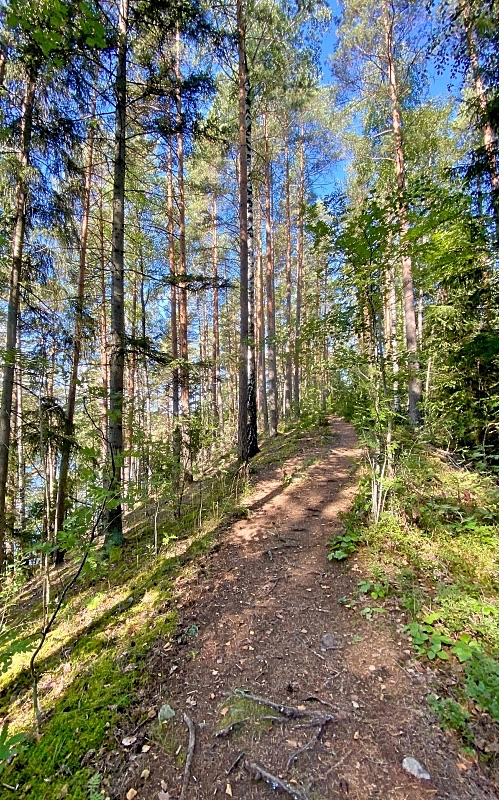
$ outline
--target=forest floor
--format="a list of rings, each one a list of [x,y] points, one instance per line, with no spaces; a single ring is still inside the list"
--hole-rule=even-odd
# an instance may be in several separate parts
[[[341,563],[327,561],[327,543],[342,526],[340,513],[348,510],[355,494],[360,452],[353,426],[335,418],[331,420],[333,437],[304,441],[304,451],[278,466],[268,466],[251,479],[251,493],[245,500],[247,515],[225,527],[209,554],[177,578],[174,601],[179,612],[176,637],[157,640],[150,653],[135,715],[145,723],[115,730],[116,748],[102,757],[98,766],[106,795],[113,800],[207,800],[212,797],[249,799],[277,797],[314,800],[341,798],[356,800],[490,799],[497,796],[473,755],[465,755],[453,735],[444,732],[428,709],[426,695],[439,688],[439,670],[413,658],[408,639],[397,632],[406,617],[395,604],[389,616],[373,615],[373,620],[345,607],[344,598],[356,594],[362,571],[362,555]],[[429,774],[429,779],[415,777],[402,767],[404,757],[416,758]],[[189,748],[188,722],[195,733],[195,746]],[[159,709],[164,717],[175,716],[158,724]]]

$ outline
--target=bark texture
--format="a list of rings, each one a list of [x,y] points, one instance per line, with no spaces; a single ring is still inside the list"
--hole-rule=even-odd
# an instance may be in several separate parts
[[[126,104],[127,82],[126,68],[127,54],[128,0],[121,0],[119,14],[117,57],[117,68],[115,86],[116,103],[112,235],[111,282],[111,348],[109,374],[109,452],[111,472],[109,484],[110,500],[107,519],[106,544],[119,546],[124,542],[122,514],[123,436],[123,427],[125,339],[124,278],[125,170],[126,138]]]
[[[392,116],[392,124],[395,159],[396,176],[399,198],[398,210],[400,236],[402,240],[402,292],[404,312],[406,346],[408,357],[408,383],[409,421],[413,427],[419,426],[421,420],[420,413],[421,387],[417,340],[417,331],[412,270],[412,259],[404,242],[409,229],[405,191],[406,187],[405,164],[400,103],[395,64],[393,41],[393,15],[390,11],[387,0],[383,0],[382,8],[385,37],[385,51]]]
[[[269,144],[267,124],[267,119],[265,114],[264,119],[264,137],[265,141],[264,152],[265,204],[266,272],[267,319],[268,387],[268,407],[269,433],[271,437],[277,436],[278,414],[276,339],[275,304],[274,269],[273,237],[272,220],[272,210],[271,199],[272,193],[271,170]]]
[[[238,455],[243,464],[258,452],[257,429],[256,374],[254,339],[254,302],[255,296],[253,238],[253,197],[251,177],[251,92],[246,55],[246,37],[243,10],[243,0],[237,1],[238,51],[239,142],[239,183],[240,257],[240,359],[239,382],[238,445]]]

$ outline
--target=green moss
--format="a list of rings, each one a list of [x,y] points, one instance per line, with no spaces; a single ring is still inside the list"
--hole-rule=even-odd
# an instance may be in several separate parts
[[[275,711],[238,694],[233,694],[219,708],[219,717],[216,728],[218,732],[231,730],[229,735],[235,735],[243,729],[250,730],[254,738],[258,738],[262,733],[268,731],[275,721],[279,722],[283,719]]]

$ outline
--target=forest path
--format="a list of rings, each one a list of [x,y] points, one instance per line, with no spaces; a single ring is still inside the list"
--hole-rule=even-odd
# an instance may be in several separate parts
[[[288,460],[282,469],[269,469],[255,479],[252,493],[245,503],[250,515],[229,526],[196,575],[184,576],[177,586],[181,630],[176,643],[159,643],[148,666],[149,677],[142,701],[142,714],[154,716],[165,702],[177,712],[161,734],[156,721],[140,728],[132,748],[121,748],[107,763],[106,773],[112,787],[109,797],[142,800],[178,800],[181,791],[188,734],[183,716],[185,712],[195,725],[196,743],[185,800],[232,797],[247,800],[281,797],[314,800],[341,798],[356,800],[490,799],[495,797],[473,760],[465,758],[429,715],[425,699],[432,672],[411,658],[406,642],[399,641],[386,621],[367,620],[337,601],[356,592],[360,575],[356,561],[342,565],[327,561],[327,542],[342,525],[338,515],[350,507],[357,487],[353,477],[361,455],[353,427],[336,417],[331,422],[334,439],[304,443],[304,477],[286,484],[301,457]],[[268,707],[239,698],[239,690],[296,708],[300,716],[291,720]],[[408,755],[418,759],[430,773],[430,780],[420,780],[404,771],[401,760]],[[255,781],[248,768],[255,763],[283,782],[275,791],[266,780]],[[131,732],[119,731],[120,740]]]

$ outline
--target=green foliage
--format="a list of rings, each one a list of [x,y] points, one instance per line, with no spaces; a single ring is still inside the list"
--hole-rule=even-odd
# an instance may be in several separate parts
[[[361,512],[361,505],[354,503],[352,509],[343,516],[343,528],[335,537],[328,542],[328,546],[330,550],[328,557],[329,560],[343,561],[354,553],[362,540],[362,529],[358,519]]]
[[[410,635],[414,649],[420,655],[424,655],[432,661],[436,657],[442,660],[448,660],[449,656],[447,651],[443,646],[453,645],[452,639],[435,628],[432,622],[435,616],[431,615],[424,619],[422,623],[412,622],[402,628]]]
[[[16,654],[31,652],[35,648],[40,637],[36,634],[24,636],[15,630],[0,630],[0,673],[4,673],[8,671],[12,665],[13,659]]]
[[[495,722],[499,723],[499,662],[482,654],[474,654],[472,659],[467,663],[465,673],[465,688],[468,697],[475,701],[479,708],[491,715]]]
[[[361,540],[361,536],[353,531],[345,530],[328,543],[330,550],[328,557],[329,560],[334,560],[341,561],[346,559],[355,552]]]
[[[428,705],[433,712],[438,718],[443,727],[455,730],[469,739],[471,734],[468,730],[468,726],[471,716],[467,710],[459,703],[450,697],[446,698],[438,698],[431,694],[428,698]]]
[[[367,580],[360,580],[358,585],[360,593],[367,594],[373,599],[384,599],[388,596],[389,590],[389,586],[385,583],[383,584]]]
[[[76,48],[104,48],[107,43],[106,33],[101,17],[96,11],[94,5],[85,1],[75,2],[62,2],[58,0],[46,0],[42,3],[24,2],[17,0],[10,0],[6,17],[7,26],[18,35],[20,45],[24,52],[24,58],[38,66],[43,62],[50,62],[58,68],[65,66],[71,51]]]
[[[0,731],[0,771],[2,766],[2,762],[5,762],[11,759],[20,753],[23,748],[23,744],[27,737],[23,734],[16,734],[12,736],[8,737],[8,723],[4,723]]]
[[[453,690],[458,696],[429,699],[431,708],[445,726],[455,729],[468,746],[474,742],[474,724],[477,708],[497,722],[499,717],[499,667],[497,659],[499,638],[499,604],[497,596],[499,585],[499,510],[497,485],[489,476],[452,465],[442,456],[430,452],[424,442],[403,437],[399,441],[396,471],[391,486],[387,509],[375,523],[364,510],[369,504],[369,486],[362,482],[356,503],[361,513],[351,516],[352,534],[357,546],[364,543],[369,546],[359,556],[366,565],[367,575],[358,584],[357,598],[342,598],[348,608],[357,609],[368,621],[389,609],[383,602],[388,595],[409,613],[408,623],[397,629],[410,639],[415,655],[433,662],[454,664],[454,677],[461,676]],[[374,599],[381,601],[379,608],[372,605]],[[456,662],[464,665],[457,670]]]

